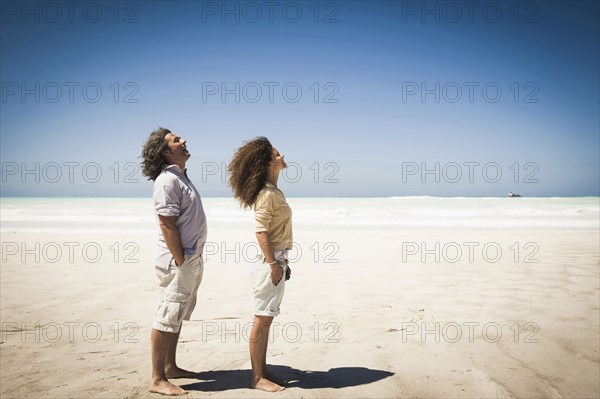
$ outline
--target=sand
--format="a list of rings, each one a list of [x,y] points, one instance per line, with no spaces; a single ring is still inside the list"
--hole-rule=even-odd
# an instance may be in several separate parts
[[[248,265],[254,252],[252,227],[214,223],[210,228],[207,260],[198,305],[190,322],[184,323],[178,353],[179,365],[202,373],[199,379],[175,380],[190,392],[186,397],[305,397],[465,397],[534,397],[595,398],[600,396],[599,234],[597,230],[419,229],[296,225],[295,238],[303,253],[292,263],[293,277],[288,283],[281,315],[275,319],[267,361],[281,377],[292,380],[285,391],[272,395],[249,389],[250,369],[247,334],[251,311]],[[161,396],[146,391],[150,373],[150,329],[157,295],[153,264],[154,234],[29,234],[8,233],[2,235],[3,255],[1,270],[1,398],[115,397],[130,398]],[[423,241],[430,250],[440,243],[439,262],[430,253],[423,262],[419,254],[406,255]],[[34,250],[23,260],[12,243]],[[40,243],[39,262],[34,259],[35,243]],[[471,261],[465,241],[475,249]],[[457,246],[463,250],[462,257],[455,262]],[[502,256],[495,262],[494,250],[501,248]],[[480,249],[487,243],[487,261]],[[73,259],[69,259],[68,247],[73,248]],[[86,243],[87,259],[81,254]],[[519,259],[513,258],[519,246]]]

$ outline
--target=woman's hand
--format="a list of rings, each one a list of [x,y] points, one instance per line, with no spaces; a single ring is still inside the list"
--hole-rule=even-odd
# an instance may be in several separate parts
[[[277,264],[273,264],[272,266],[271,264],[271,280],[274,285],[278,285],[281,280],[283,277],[283,271],[281,267]]]

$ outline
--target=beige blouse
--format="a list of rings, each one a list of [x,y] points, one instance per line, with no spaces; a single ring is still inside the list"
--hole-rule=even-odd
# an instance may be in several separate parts
[[[256,228],[256,232],[268,232],[270,244],[272,245],[274,250],[288,250],[292,249],[293,238],[292,233],[292,211],[288,204],[284,195],[278,188],[267,182],[265,187],[260,192],[254,205]]]

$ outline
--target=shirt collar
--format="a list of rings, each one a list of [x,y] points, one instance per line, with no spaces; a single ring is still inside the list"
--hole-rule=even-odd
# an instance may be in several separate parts
[[[164,170],[168,170],[176,172],[181,174],[187,177],[187,169],[183,170],[182,170],[180,166],[176,164],[171,164],[164,167]]]

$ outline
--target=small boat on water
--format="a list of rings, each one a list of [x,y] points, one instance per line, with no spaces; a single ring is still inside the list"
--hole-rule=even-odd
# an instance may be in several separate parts
[[[522,197],[522,195],[518,193],[513,193],[512,191],[508,193],[508,197]]]

